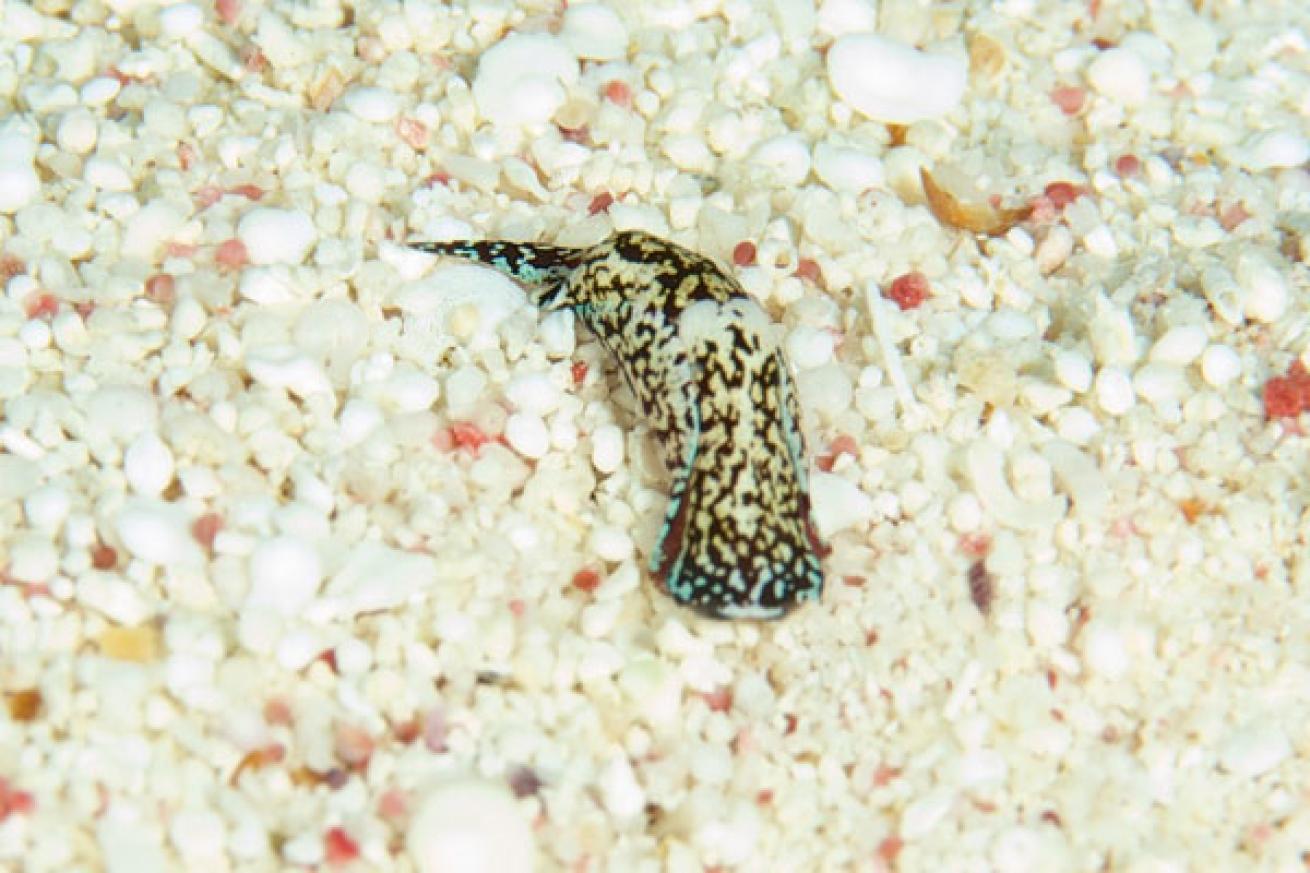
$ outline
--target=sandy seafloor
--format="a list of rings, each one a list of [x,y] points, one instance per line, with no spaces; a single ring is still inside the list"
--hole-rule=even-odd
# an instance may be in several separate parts
[[[178,4],[167,10],[135,0],[0,3],[0,686],[0,868],[31,871],[527,869],[610,870],[1305,870],[1310,863],[1310,616],[1304,375],[1310,295],[1310,6],[1293,2],[668,2],[612,5],[479,2]],[[797,372],[820,525],[831,544],[824,599],[777,623],[709,623],[672,604],[643,573],[667,488],[624,382],[571,315],[538,316],[511,282],[404,250],[403,240],[475,236],[590,244],[614,228],[645,227],[728,263],[774,319]],[[834,40],[867,30],[967,65],[964,91],[906,127],[839,97],[824,58]],[[994,237],[943,225],[924,204],[920,166],[974,204],[1033,205],[1032,215]],[[880,98],[936,100],[942,60]],[[904,311],[884,295],[910,271],[927,279],[931,296]]]

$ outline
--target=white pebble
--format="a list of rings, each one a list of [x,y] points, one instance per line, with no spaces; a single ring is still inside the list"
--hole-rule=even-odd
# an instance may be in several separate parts
[[[1100,428],[1098,422],[1091,412],[1080,406],[1060,410],[1057,414],[1056,421],[1056,430],[1060,437],[1076,445],[1084,445],[1096,435]]]
[[[181,809],[174,814],[169,829],[170,840],[183,860],[193,865],[223,865],[222,859],[226,838],[226,826],[222,817],[211,809],[197,808]]]
[[[1229,346],[1222,344],[1214,344],[1206,348],[1201,359],[1201,369],[1203,377],[1208,384],[1215,388],[1223,388],[1240,375],[1241,371],[1241,360],[1237,353]]]
[[[245,246],[250,262],[255,265],[279,263],[292,264],[301,264],[318,239],[318,232],[311,217],[298,210],[257,207],[243,215],[237,226],[237,236]]]
[[[1079,638],[1083,661],[1090,671],[1110,681],[1119,679],[1127,671],[1130,662],[1123,635],[1118,629],[1107,622],[1093,619],[1083,630]]]
[[[612,525],[600,525],[593,530],[589,539],[589,549],[603,560],[614,563],[622,562],[632,557],[634,546],[632,539],[623,529]]]
[[[162,34],[173,39],[181,39],[201,29],[204,23],[204,12],[200,7],[192,3],[180,3],[166,7],[159,12],[159,25]]]
[[[554,358],[562,358],[573,354],[576,346],[576,337],[573,312],[569,310],[556,310],[543,315],[539,324],[538,337],[548,355]]]
[[[46,536],[36,535],[26,535],[14,539],[9,545],[7,560],[8,575],[19,582],[31,584],[49,581],[58,571],[59,556],[54,544]]]
[[[408,828],[406,839],[407,850],[419,873],[530,873],[534,865],[534,842],[530,825],[520,812],[515,800],[506,788],[486,781],[469,779],[447,783],[431,791],[421,800]]]
[[[798,134],[786,134],[763,141],[752,153],[750,159],[753,164],[766,168],[771,174],[775,183],[782,186],[795,186],[801,184],[809,173],[811,162],[810,151],[804,139]]]
[[[628,31],[619,16],[610,8],[596,2],[580,5],[570,5],[565,13],[560,36],[578,58],[604,61],[615,60],[626,57],[628,46]]]
[[[79,100],[85,107],[96,107],[106,105],[116,98],[122,89],[122,85],[117,78],[109,76],[98,76],[87,81],[81,88],[79,94]]]
[[[84,167],[83,176],[84,181],[91,186],[104,191],[124,192],[133,190],[134,184],[131,177],[118,161],[100,156],[93,156],[87,160]]]
[[[1204,327],[1198,324],[1176,326],[1169,329],[1155,341],[1151,349],[1149,355],[1151,361],[1179,366],[1186,366],[1201,356],[1208,343],[1208,334]]]
[[[322,366],[294,346],[282,344],[255,348],[248,351],[245,357],[246,369],[254,380],[270,387],[281,388],[300,398],[323,394],[332,395],[332,385]]]
[[[170,449],[154,431],[145,431],[137,436],[128,446],[124,454],[123,466],[126,478],[133,491],[144,497],[156,497],[173,481],[175,469],[174,457]]]
[[[378,395],[385,405],[396,411],[403,412],[418,412],[430,409],[439,396],[440,388],[439,383],[432,377],[411,365],[401,364],[378,386]]]
[[[151,261],[161,245],[180,231],[186,220],[177,207],[163,200],[154,200],[139,209],[126,220],[121,247],[121,254],[127,258]]]
[[[7,160],[0,162],[0,214],[14,214],[34,200],[40,190],[40,180],[34,168],[30,162]]]
[[[948,516],[952,529],[959,533],[966,533],[977,530],[983,519],[981,503],[975,495],[969,492],[962,492],[953,497],[948,506]]]
[[[1243,300],[1243,310],[1246,317],[1254,321],[1269,323],[1276,321],[1285,313],[1288,305],[1289,291],[1285,277],[1265,258],[1255,254],[1247,253],[1240,257],[1237,267],[1236,276],[1244,291]]]
[[[1095,377],[1095,390],[1097,401],[1101,409],[1108,414],[1116,416],[1124,414],[1135,404],[1135,398],[1131,381],[1125,371],[1118,367],[1102,367]]]
[[[106,873],[163,873],[173,868],[166,856],[156,827],[147,823],[150,817],[126,800],[114,800],[100,818],[95,831],[100,853],[99,861]],[[125,759],[120,766],[128,766]]]
[[[1310,160],[1310,142],[1304,134],[1292,130],[1278,129],[1257,134],[1246,143],[1242,151],[1241,165],[1252,171],[1257,172],[1266,170],[1298,167]]]
[[[863,33],[841,36],[830,48],[827,55],[827,68],[830,85],[838,97],[866,116],[885,123],[908,124],[946,114],[958,105],[963,95],[967,76],[967,64],[963,57],[939,54],[928,54],[876,34]]]
[[[1143,104],[1149,95],[1150,83],[1150,72],[1141,57],[1132,50],[1116,47],[1101,52],[1087,69],[1088,80],[1094,89],[1108,98],[1126,106],[1134,107]]]
[[[835,346],[835,339],[829,331],[808,325],[803,324],[791,329],[787,339],[787,352],[791,362],[799,370],[811,369],[826,364],[831,360]]]
[[[550,446],[550,434],[542,418],[538,415],[520,412],[515,412],[508,417],[505,427],[505,436],[511,448],[525,457],[536,460],[544,457]]]
[[[36,156],[36,144],[30,136],[25,135],[17,130],[10,130],[4,133],[0,133],[0,163],[20,163],[29,164],[33,162]]]
[[[1060,349],[1055,353],[1054,362],[1054,369],[1056,378],[1065,388],[1078,393],[1086,392],[1091,385],[1093,376],[1091,364],[1087,357],[1080,352],[1068,349]]]
[[[473,95],[482,116],[495,124],[513,127],[542,124],[548,121],[565,101],[565,88],[578,80],[578,61],[561,39],[545,34],[529,34],[513,33],[482,54],[472,88]]]
[[[28,524],[38,530],[55,531],[63,524],[71,509],[71,498],[65,488],[55,484],[48,484],[34,490],[28,494],[24,500],[24,511]]]
[[[831,473],[817,472],[811,478],[811,493],[814,521],[821,536],[826,539],[841,531],[863,525],[873,517],[874,507],[873,500],[853,483],[842,477]]]
[[[392,609],[408,602],[414,594],[430,583],[437,576],[436,563],[433,556],[391,548],[372,540],[354,546],[344,565],[334,574],[325,587],[324,596],[332,601],[334,614],[352,617],[362,613]]]
[[[486,372],[475,366],[467,365],[456,370],[446,378],[445,386],[446,402],[452,413],[457,415],[469,411],[479,400],[487,384]]]
[[[342,107],[361,120],[374,123],[389,123],[400,114],[401,104],[399,96],[390,90],[378,87],[356,87],[346,92],[341,99]]]
[[[819,30],[835,37],[850,33],[871,32],[877,28],[877,16],[875,4],[869,0],[823,0],[816,15],[816,24]]]
[[[295,618],[309,605],[319,590],[323,577],[321,561],[313,544],[295,537],[279,536],[259,542],[250,556],[249,587],[245,604],[247,609],[267,610],[285,618]]]
[[[1236,776],[1247,778],[1255,778],[1273,770],[1291,755],[1292,749],[1285,732],[1275,724],[1255,724],[1236,731],[1221,744],[1218,751],[1219,765],[1225,771]]]
[[[623,462],[625,451],[623,432],[615,424],[605,424],[596,428],[591,437],[592,441],[592,463],[598,471],[604,474],[610,474],[616,471]]]
[[[98,123],[94,115],[84,108],[79,107],[64,114],[56,131],[56,141],[60,148],[71,153],[80,155],[89,153],[95,146],[98,139]]]
[[[607,810],[618,820],[626,820],[634,818],[645,809],[646,794],[638,781],[625,754],[615,752],[600,773],[597,781],[601,795],[601,800]]]
[[[516,376],[506,385],[505,395],[514,408],[520,411],[541,416],[547,415],[557,409],[562,395],[549,374],[542,372],[532,372]]]
[[[1187,386],[1187,381],[1180,366],[1152,361],[1139,368],[1133,375],[1133,388],[1137,396],[1150,403],[1161,403],[1180,399]]]
[[[470,264],[453,263],[436,268],[422,280],[409,284],[397,293],[394,304],[406,314],[421,317],[429,317],[451,330],[461,311],[470,311],[474,314],[469,345],[476,348],[499,344],[494,335],[497,328],[509,315],[526,302],[526,294],[517,284],[496,270]]]
[[[99,389],[87,399],[84,409],[90,429],[96,436],[103,436],[125,442],[144,431],[154,429],[158,419],[158,411],[154,397],[147,391],[137,386],[111,385]]]
[[[179,506],[152,499],[138,497],[129,499],[123,506],[115,520],[115,528],[126,549],[132,556],[151,564],[164,566],[183,565],[194,566],[204,563],[204,554],[191,533],[191,520]]]
[[[837,146],[822,141],[814,147],[813,168],[818,178],[828,186],[839,192],[859,193],[884,186],[885,177],[882,162],[875,156],[859,149]]]

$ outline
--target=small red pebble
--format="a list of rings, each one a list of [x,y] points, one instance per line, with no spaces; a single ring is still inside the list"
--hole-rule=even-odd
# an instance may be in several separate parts
[[[605,211],[615,202],[613,195],[609,192],[605,191],[594,196],[588,207],[588,211],[589,215],[595,215]]]
[[[227,192],[234,195],[241,196],[253,201],[257,201],[261,200],[265,193],[264,189],[251,183],[247,183],[229,188]]]
[[[26,273],[26,265],[24,261],[12,255],[6,254],[0,256],[0,281],[5,281],[17,275]]]
[[[829,447],[827,452],[819,456],[816,460],[816,465],[825,472],[830,472],[839,456],[844,453],[854,456],[858,455],[858,444],[852,436],[842,434],[834,438]]]
[[[198,207],[203,210],[211,206],[222,198],[224,193],[222,189],[214,185],[205,185],[195,191],[193,195]]]
[[[215,262],[223,269],[239,269],[245,267],[249,262],[249,256],[246,246],[240,239],[232,238],[220,243],[215,252]]]
[[[429,751],[435,753],[443,753],[448,749],[447,742],[449,734],[449,725],[441,708],[435,707],[424,714],[423,731],[423,739],[425,748]]]
[[[195,520],[192,525],[192,535],[206,550],[212,550],[217,533],[222,530],[224,523],[222,517],[215,513],[206,513]]]
[[[586,593],[592,593],[598,588],[601,581],[599,573],[593,569],[585,568],[576,572],[572,580],[572,586]]]
[[[1267,419],[1291,418],[1310,408],[1310,376],[1299,359],[1290,366],[1286,375],[1269,379],[1264,386],[1264,402]]]
[[[106,571],[111,570],[117,565],[117,555],[115,549],[102,543],[99,543],[91,548],[91,561],[94,568],[101,571]]]
[[[904,847],[904,840],[898,836],[893,835],[885,838],[880,842],[877,852],[879,859],[883,862],[890,865],[894,863]]]
[[[405,819],[409,812],[409,799],[406,793],[398,789],[387,789],[380,797],[378,801],[378,815],[385,820],[396,821]]]
[[[267,68],[268,64],[267,56],[257,47],[247,46],[241,51],[240,55],[244,71],[250,73],[261,73]]]
[[[217,13],[219,17],[225,24],[230,25],[235,24],[240,14],[241,8],[240,0],[216,0],[215,7]]]
[[[48,292],[38,292],[28,296],[25,300],[25,312],[28,319],[52,317],[58,313],[59,307],[59,301],[54,295]]]
[[[887,297],[895,302],[902,311],[918,308],[931,294],[931,288],[927,279],[921,272],[911,271],[894,279],[885,293]]]
[[[975,559],[985,557],[989,554],[992,543],[989,535],[981,533],[969,533],[961,535],[959,542],[959,547],[964,554]]]
[[[196,245],[177,242],[170,242],[165,245],[165,250],[168,257],[185,258],[189,258],[193,256],[199,248]]]
[[[24,815],[29,814],[35,809],[35,800],[29,791],[13,789],[8,779],[0,777],[0,822],[14,814]]]
[[[334,827],[329,829],[325,835],[325,859],[330,864],[336,865],[348,863],[357,859],[360,853],[358,844],[340,827]]]
[[[348,724],[341,724],[336,727],[334,741],[334,750],[338,759],[348,767],[358,770],[366,766],[374,750],[374,739],[363,729],[357,726]]]
[[[145,294],[148,299],[163,306],[171,305],[175,299],[175,279],[171,274],[161,273],[150,276],[145,283]]]
[[[425,178],[425,184],[430,187],[437,185],[449,185],[453,179],[446,171],[436,171]]]
[[[265,702],[263,709],[263,717],[268,725],[290,726],[293,722],[293,713],[289,704],[285,699],[274,697]]]
[[[1075,115],[1083,108],[1085,101],[1085,93],[1083,89],[1075,86],[1061,86],[1053,89],[1050,95],[1052,102],[1065,114],[1071,116]]]
[[[574,361],[571,366],[571,377],[575,386],[581,386],[585,380],[589,370],[588,364],[584,361]]]
[[[429,134],[427,126],[418,120],[407,117],[400,117],[396,123],[396,131],[401,140],[415,150],[422,150],[427,146]]]
[[[733,700],[733,694],[730,686],[718,686],[713,691],[702,693],[701,696],[709,709],[714,712],[728,712],[731,708]]]
[[[757,250],[755,244],[750,241],[742,241],[735,246],[732,253],[732,260],[734,264],[739,267],[744,267],[752,265],[756,263],[757,255]]]
[[[818,264],[815,260],[807,258],[801,258],[798,263],[794,275],[799,278],[816,284],[820,282],[822,278],[821,270]]]
[[[178,145],[176,152],[179,165],[183,171],[189,170],[194,163],[197,155],[195,147],[188,143],[184,142]]]
[[[1141,161],[1134,154],[1125,154],[1120,156],[1115,160],[1114,167],[1116,173],[1123,178],[1135,177],[1141,171]]]
[[[451,425],[449,430],[455,446],[459,448],[469,449],[475,454],[480,450],[481,446],[488,441],[488,437],[474,424],[467,422],[456,422]]]
[[[617,80],[611,80],[605,84],[602,92],[605,99],[623,108],[630,108],[632,104],[632,93],[630,87],[624,82]]]
[[[1043,192],[1057,210],[1062,210],[1084,193],[1082,189],[1072,183],[1065,181],[1056,181],[1048,184]]]
[[[1251,217],[1251,215],[1240,202],[1228,206],[1222,209],[1219,215],[1219,221],[1224,230],[1230,232],[1235,229]]]
[[[585,125],[575,128],[571,128],[559,127],[561,137],[566,141],[578,144],[585,145],[589,144],[589,128]]]

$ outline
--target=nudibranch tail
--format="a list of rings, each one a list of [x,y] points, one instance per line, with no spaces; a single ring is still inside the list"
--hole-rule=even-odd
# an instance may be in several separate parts
[[[432,254],[453,256],[486,264],[515,279],[529,285],[540,286],[541,290],[535,297],[535,302],[544,308],[555,308],[563,302],[552,299],[568,277],[580,264],[588,250],[568,247],[497,241],[412,242],[411,247]]]

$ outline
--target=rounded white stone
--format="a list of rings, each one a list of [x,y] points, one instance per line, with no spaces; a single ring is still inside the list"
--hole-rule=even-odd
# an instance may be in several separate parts
[[[835,346],[835,340],[832,334],[824,329],[802,324],[792,329],[787,337],[787,352],[791,362],[798,369],[803,370],[822,366],[831,361]]]
[[[539,459],[545,456],[550,447],[550,434],[540,415],[520,412],[515,412],[508,417],[505,427],[505,436],[511,448],[525,457],[532,459]]]
[[[1083,661],[1092,672],[1108,680],[1118,679],[1127,671],[1130,665],[1129,655],[1121,631],[1106,622],[1094,620],[1082,632],[1080,639]]]
[[[616,471],[623,462],[625,450],[623,433],[615,424],[605,424],[596,428],[591,437],[592,441],[592,463],[599,472],[606,474],[610,474]]]
[[[281,536],[260,542],[250,556],[250,584],[245,603],[247,609],[263,609],[286,618],[296,617],[307,607],[317,594],[323,578],[321,561],[313,544],[295,537]]]
[[[616,563],[632,558],[634,546],[632,539],[626,532],[617,526],[609,525],[601,525],[594,529],[590,537],[590,550],[603,560]]]
[[[831,145],[825,142],[817,144],[814,149],[813,168],[818,178],[834,190],[855,193],[883,187],[885,180],[882,162],[875,156],[858,149]]]
[[[530,873],[534,864],[534,844],[530,824],[521,814],[513,797],[504,787],[486,781],[469,779],[447,783],[433,790],[420,800],[406,834],[406,849],[419,873]]]
[[[1119,367],[1102,367],[1096,376],[1094,385],[1097,401],[1101,409],[1108,414],[1116,416],[1124,414],[1135,404],[1135,397],[1131,381],[1126,372]]]
[[[1179,400],[1188,386],[1181,366],[1156,362],[1150,362],[1139,368],[1133,375],[1133,388],[1137,396],[1150,403],[1158,403]]]
[[[245,356],[246,369],[255,380],[270,387],[281,388],[300,398],[320,394],[332,394],[332,386],[329,378],[321,365],[292,345],[283,344],[250,349]]]
[[[1215,388],[1223,388],[1231,382],[1241,374],[1241,360],[1237,353],[1229,346],[1222,344],[1215,344],[1207,347],[1201,356],[1201,371],[1203,377],[1208,384]]]
[[[1243,299],[1243,310],[1246,317],[1254,321],[1269,323],[1276,321],[1286,312],[1290,293],[1286,278],[1264,257],[1252,254],[1245,254],[1238,261],[1236,276],[1245,292]]]
[[[860,526],[872,518],[874,510],[873,500],[853,483],[843,477],[830,473],[818,472],[811,477],[811,493],[814,521],[821,536],[826,539],[843,530]]]
[[[179,3],[174,5],[166,7],[159,12],[159,23],[161,34],[174,39],[181,39],[201,29],[204,23],[204,12],[198,5],[191,3]]]
[[[36,529],[54,531],[60,527],[68,516],[71,509],[71,498],[66,488],[55,484],[47,484],[29,493],[24,500],[24,511],[28,524]]]
[[[876,30],[877,22],[876,5],[870,0],[823,0],[816,15],[816,24],[819,30],[832,36],[840,36],[851,33],[871,32]]]
[[[953,497],[948,506],[948,518],[953,529],[959,533],[967,533],[977,530],[983,519],[982,506],[977,496],[969,492],[962,492]]]
[[[47,582],[59,571],[59,555],[54,543],[45,535],[25,535],[14,539],[9,544],[7,560],[7,574],[18,582],[31,584]]]
[[[142,388],[128,385],[110,385],[99,389],[87,399],[84,408],[90,433],[94,436],[126,441],[145,431],[154,429],[158,420],[158,410],[154,397]]]
[[[166,566],[181,564],[191,566],[202,564],[205,556],[191,533],[190,519],[180,507],[153,499],[136,497],[129,499],[123,506],[115,520],[115,528],[126,549],[132,556],[151,564]]]
[[[29,164],[33,162],[36,155],[36,144],[30,136],[25,135],[17,130],[12,130],[0,134],[0,163],[14,163]]]
[[[349,112],[362,120],[374,123],[389,123],[400,114],[402,104],[398,94],[384,88],[367,86],[352,88],[341,97],[341,105]]]
[[[146,431],[135,437],[125,450],[123,464],[125,477],[133,491],[142,496],[156,497],[173,481],[175,470],[174,455],[155,431]]]
[[[506,398],[519,411],[542,416],[547,415],[558,408],[562,394],[548,374],[541,372],[532,372],[516,376],[508,383],[505,390]]]
[[[1056,377],[1060,384],[1072,391],[1079,393],[1087,391],[1091,386],[1093,375],[1091,363],[1085,355],[1075,350],[1061,349],[1055,353],[1053,365]]]
[[[429,375],[409,365],[402,365],[397,367],[380,386],[380,398],[393,409],[402,412],[416,412],[428,410],[437,399],[440,392],[439,383]]]
[[[1305,134],[1288,129],[1276,129],[1258,134],[1247,142],[1243,151],[1242,163],[1247,169],[1257,172],[1266,170],[1298,167],[1310,160],[1310,141]]]
[[[481,114],[492,123],[511,127],[543,124],[553,116],[566,99],[565,87],[576,83],[578,76],[578,61],[561,39],[545,34],[529,34],[513,33],[482,54],[471,91]]]
[[[1223,742],[1218,750],[1219,766],[1230,774],[1247,778],[1255,778],[1276,768],[1292,754],[1292,747],[1285,732],[1275,724],[1255,724],[1236,731]]]
[[[456,370],[446,378],[445,391],[448,407],[453,411],[463,412],[472,408],[480,399],[488,381],[486,373],[476,366],[466,365]]]
[[[838,97],[866,116],[885,123],[909,124],[948,113],[958,105],[963,95],[967,76],[967,63],[963,57],[925,53],[882,36],[869,33],[843,35],[828,49],[827,60],[829,83]]]
[[[565,13],[560,36],[578,58],[604,61],[615,60],[626,57],[628,48],[628,31],[620,18],[611,8],[597,3],[589,3],[581,5],[570,5]]]
[[[1179,366],[1186,366],[1201,356],[1208,343],[1208,334],[1204,327],[1198,324],[1173,326],[1159,337],[1151,348],[1149,356],[1151,361]]]
[[[71,153],[80,155],[89,153],[95,146],[98,139],[98,123],[94,115],[84,108],[76,108],[64,114],[56,131],[56,141],[60,148]]]
[[[318,232],[311,217],[298,210],[258,207],[247,212],[237,224],[237,237],[245,246],[251,263],[257,265],[278,263],[299,264],[303,262],[318,238]]]
[[[7,160],[0,162],[0,214],[13,214],[29,204],[36,198],[40,190],[40,179],[30,162]]]
[[[127,171],[115,160],[99,156],[93,156],[85,162],[83,178],[90,185],[101,190],[123,192],[134,190],[134,183]]]
[[[216,812],[203,808],[190,808],[178,811],[173,817],[169,827],[169,835],[174,847],[182,858],[195,862],[208,861],[212,863],[220,859],[224,851],[227,829],[223,818]]]
[[[123,257],[151,261],[161,245],[181,230],[186,220],[176,206],[163,200],[154,200],[140,208],[126,220],[122,240],[121,252]]]
[[[1117,47],[1101,52],[1088,68],[1086,77],[1093,88],[1106,97],[1126,106],[1135,107],[1145,102],[1150,93],[1150,71],[1140,56],[1132,50]]]
[[[798,134],[793,133],[774,137],[763,142],[753,151],[750,157],[751,162],[768,170],[771,174],[776,184],[784,186],[795,186],[801,184],[809,173],[811,162],[810,150],[804,139]]]

